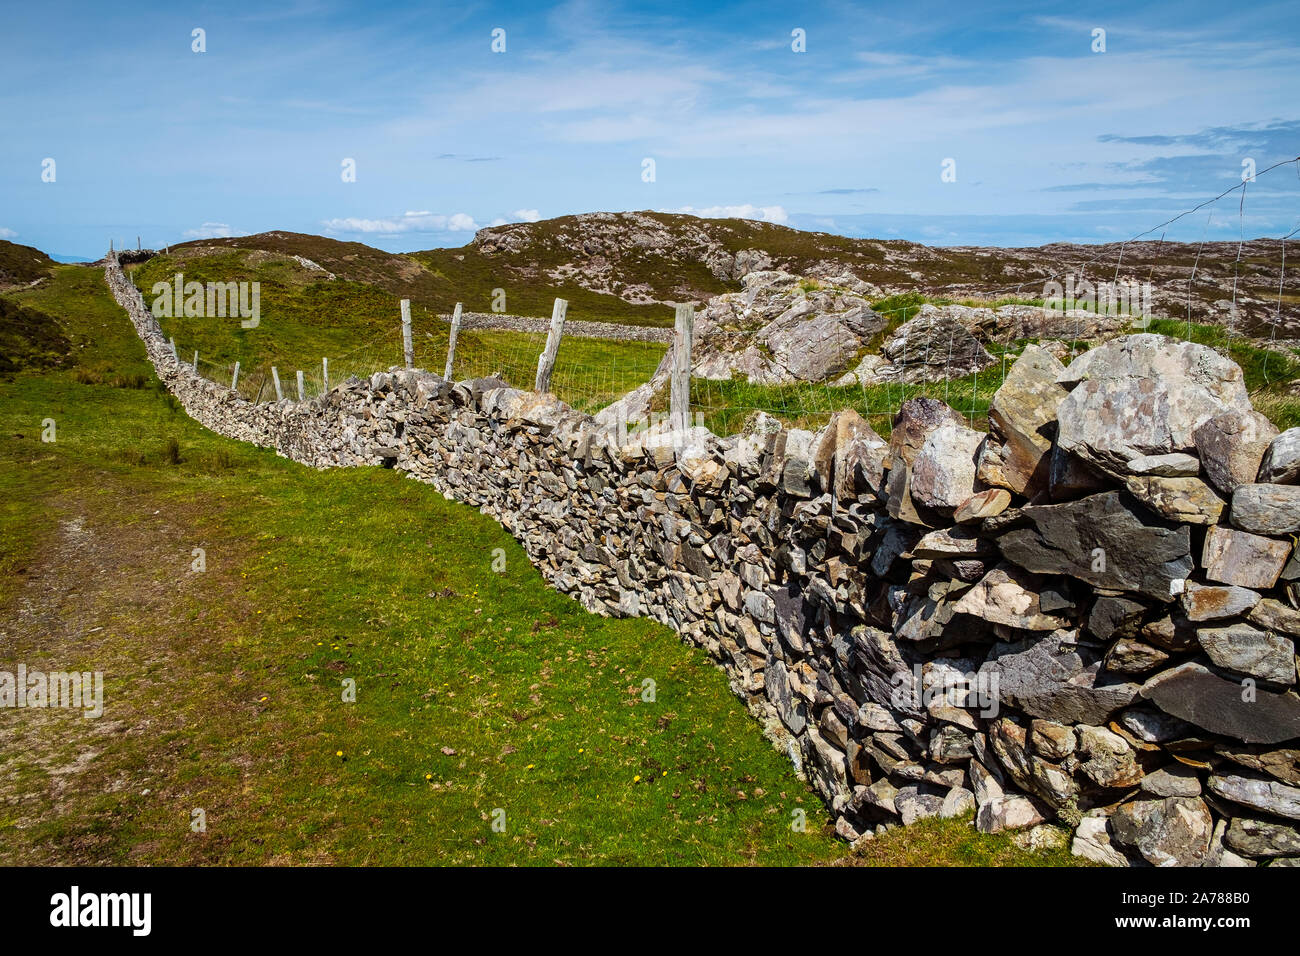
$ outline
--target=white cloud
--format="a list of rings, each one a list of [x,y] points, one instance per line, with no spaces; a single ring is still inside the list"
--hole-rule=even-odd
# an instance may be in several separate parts
[[[407,211],[403,216],[371,219],[355,217],[347,217],[324,220],[322,224],[328,232],[343,233],[381,234],[386,235],[415,232],[444,232],[475,231],[480,227],[471,216],[462,212],[450,215],[436,214],[426,211]]]
[[[776,205],[759,207],[750,204],[727,206],[714,206],[702,208],[687,206],[662,211],[690,214],[703,218],[732,218],[755,219],[763,221],[782,224],[787,222],[788,214],[782,206]]]
[[[526,222],[537,222],[541,218],[538,210],[534,209],[519,209],[514,211],[512,215],[516,219]]]
[[[10,229],[4,227],[0,227],[0,239],[11,239],[17,236],[18,233]]]
[[[183,236],[188,239],[228,238],[242,233],[225,223],[205,222],[197,229],[184,230]]]

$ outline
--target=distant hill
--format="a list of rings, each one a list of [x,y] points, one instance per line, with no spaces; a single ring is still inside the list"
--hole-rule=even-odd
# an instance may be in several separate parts
[[[48,255],[36,248],[7,241],[0,239],[0,289],[26,286],[38,279],[48,277],[54,262]]]
[[[1213,322],[1260,334],[1279,316],[1279,337],[1300,337],[1300,293],[1284,288],[1280,309],[1277,296],[1281,267],[1281,245],[1272,239],[1244,242],[1239,262],[1237,243],[1184,244],[1154,241],[1094,246],[1061,243],[1029,248],[931,247],[900,240],[856,239],[743,219],[711,219],[657,212],[584,214],[484,228],[464,247],[392,255],[360,243],[280,231],[238,238],[199,240],[172,247],[172,257],[185,258],[236,248],[303,257],[337,278],[361,282],[416,301],[431,311],[447,312],[457,300],[473,311],[491,311],[495,290],[504,290],[507,313],[547,317],[555,296],[569,299],[571,317],[638,324],[671,325],[671,302],[697,301],[740,288],[740,278],[750,271],[773,269],[826,278],[849,273],[871,285],[880,297],[914,292],[936,299],[1042,299],[1046,280],[1069,274],[1095,284],[1120,279],[1151,282],[1153,313]],[[1228,318],[1235,285],[1237,316]]]

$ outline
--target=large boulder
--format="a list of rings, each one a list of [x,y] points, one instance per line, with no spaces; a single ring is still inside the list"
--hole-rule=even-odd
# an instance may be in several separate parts
[[[1171,581],[1186,579],[1193,567],[1190,532],[1186,525],[1173,525],[1141,512],[1137,506],[1130,506],[1120,492],[1109,492],[1057,505],[1026,506],[1020,513],[1026,525],[1012,528],[997,539],[1004,558],[1034,573],[1066,574],[1102,588],[1136,592],[1163,602],[1172,601]]]
[[[964,326],[942,311],[932,306],[923,306],[916,316],[896,329],[883,345],[881,352],[889,361],[894,371],[891,379],[902,382],[941,381],[950,378],[960,378],[993,365],[997,361]]]
[[[1227,412],[1252,410],[1240,367],[1207,347],[1145,332],[1109,342],[1081,355],[1059,377],[1060,383],[1073,389],[1058,408],[1058,441],[1062,448],[1111,473],[1123,474],[1130,459],[1196,450],[1195,431],[1208,420]]]
[[[869,340],[884,327],[884,319],[872,311],[858,284],[845,276],[852,288],[833,280],[812,279],[778,271],[752,271],[743,277],[744,290],[712,298],[697,318],[692,372],[699,377],[714,379],[742,378],[756,385],[828,380],[851,366]],[[667,355],[657,374],[666,372],[672,355]]]
[[[979,477],[984,483],[1001,487],[1031,498],[1048,486],[1052,445],[1056,432],[1056,408],[1069,391],[1056,381],[1065,368],[1052,354],[1037,346],[1030,344],[1012,366],[1006,378],[994,396],[989,409],[990,437],[979,463]]]

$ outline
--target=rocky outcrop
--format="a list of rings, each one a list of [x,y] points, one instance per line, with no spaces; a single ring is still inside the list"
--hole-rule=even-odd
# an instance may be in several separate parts
[[[1233,372],[1211,351],[1146,335],[1118,341],[1048,381],[1051,363],[1029,352],[1012,374],[996,436],[971,434],[962,416],[931,398],[904,402],[887,444],[854,412],[840,412],[819,432],[788,428],[760,414],[743,435],[619,430],[556,401],[489,378],[453,383],[419,370],[394,370],[347,382],[308,402],[252,405],[176,361],[137,294],[111,260],[106,272],[161,377],[192,416],[222,434],[259,444],[312,467],[394,466],[497,519],[518,538],[547,580],[597,614],[652,616],[708,652],[767,731],[824,798],[846,840],[924,818],[975,811],[975,824],[988,833],[1055,820],[1074,828],[1074,852],[1111,865],[1294,865],[1300,856],[1300,711],[1294,650],[1300,619],[1292,579],[1289,480],[1282,450],[1265,483],[1242,483],[1208,525],[1170,519],[1126,483],[1133,476],[1214,482],[1198,455],[1197,428],[1225,413],[1250,410]],[[1143,368],[1159,369],[1198,394],[1153,398],[1131,418],[1083,419],[1106,396],[1087,382],[1137,389]],[[1016,478],[984,487],[986,450],[995,440]],[[1228,453],[1226,475],[1241,478],[1240,456]]]
[[[696,319],[693,369],[696,376],[713,379],[743,378],[755,384],[775,384],[802,381],[819,382],[838,375],[858,356],[870,338],[884,327],[884,319],[872,311],[863,293],[868,291],[864,284],[850,276],[841,277],[841,282],[805,278],[781,272],[752,272],[744,277],[744,291],[713,297]]]

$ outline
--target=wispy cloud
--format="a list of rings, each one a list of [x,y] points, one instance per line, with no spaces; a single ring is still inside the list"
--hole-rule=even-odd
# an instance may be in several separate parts
[[[754,219],[781,224],[786,223],[789,217],[785,209],[780,205],[764,206],[757,206],[750,204],[741,205],[718,205],[701,208],[696,208],[689,205],[662,211],[688,214],[703,218],[733,218]]]
[[[198,239],[227,238],[246,234],[225,223],[205,222],[200,227],[185,230],[182,234],[186,239]]]

